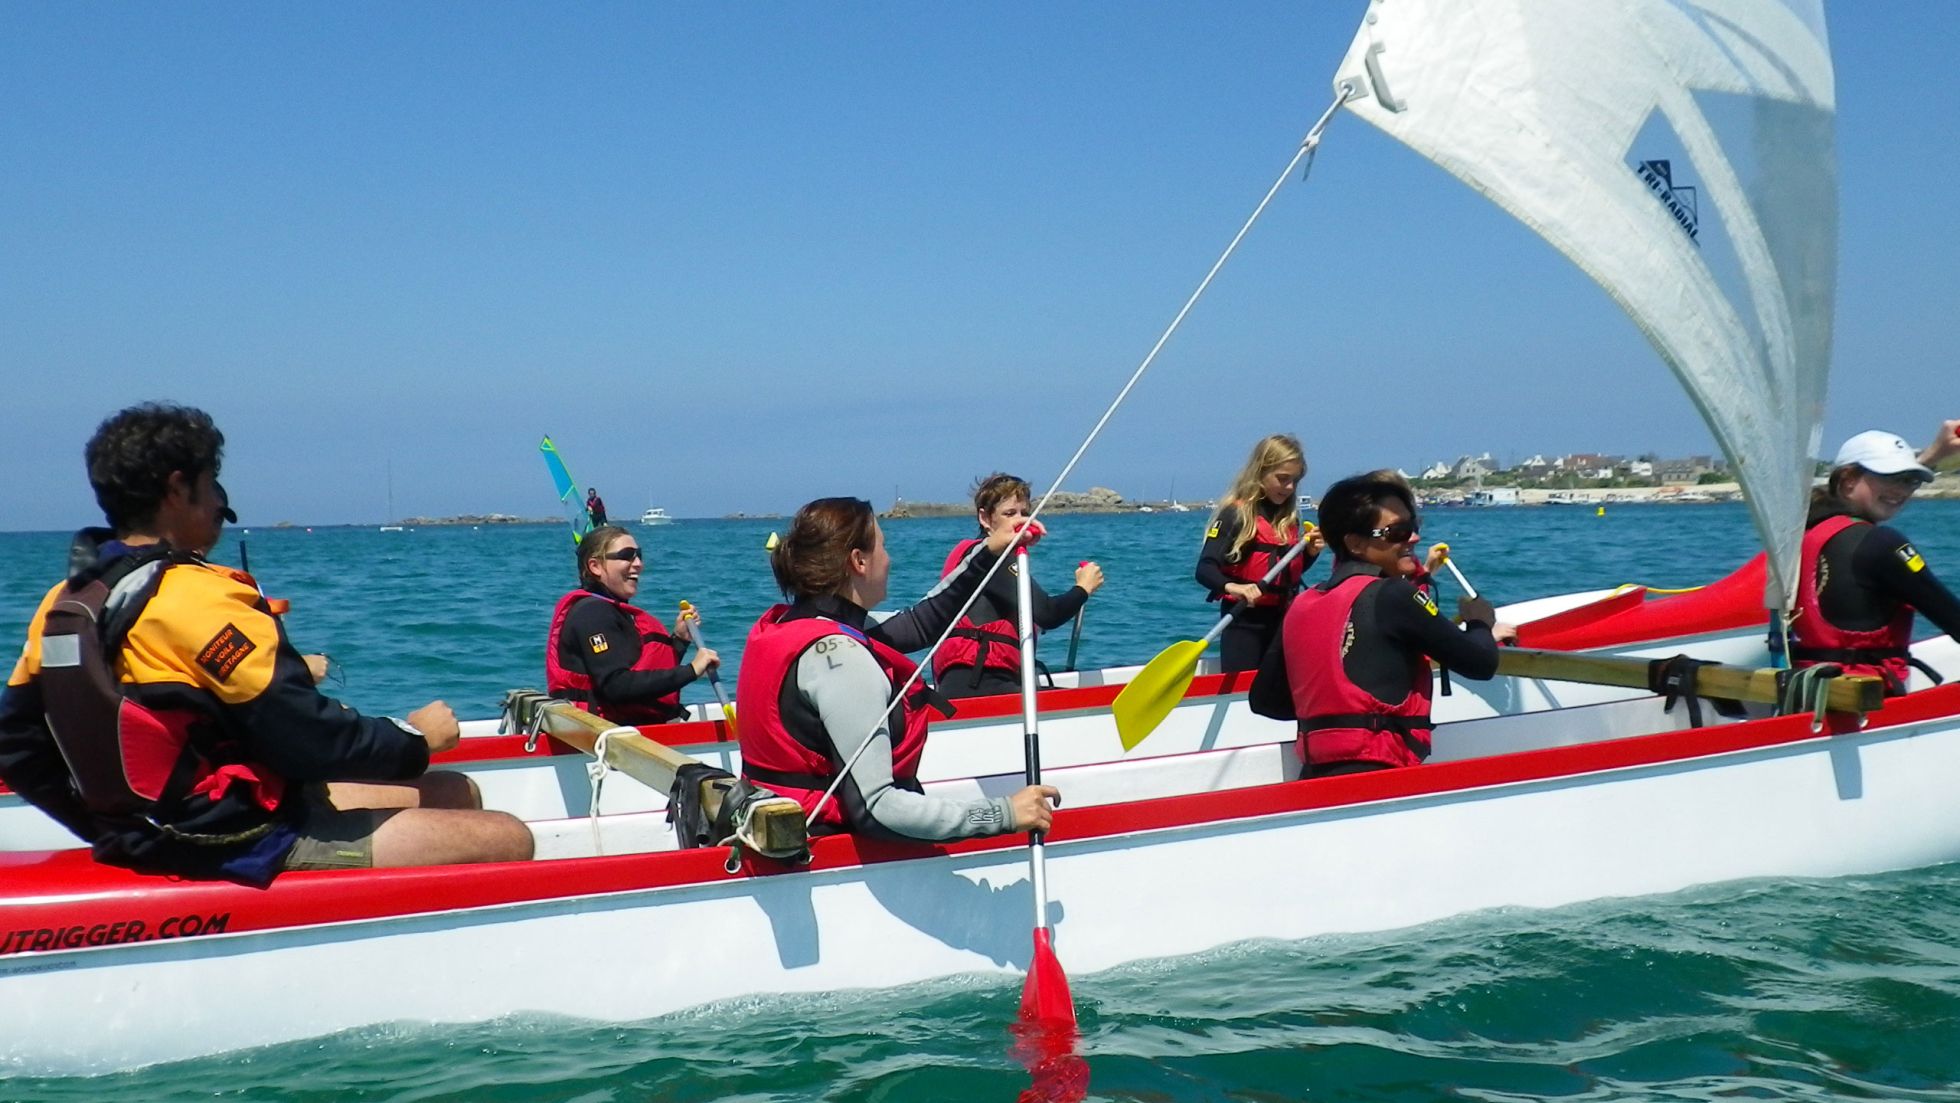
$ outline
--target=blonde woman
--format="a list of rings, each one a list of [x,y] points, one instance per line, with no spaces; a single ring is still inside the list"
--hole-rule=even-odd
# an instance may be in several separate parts
[[[1317,531],[1309,527],[1303,536],[1296,489],[1307,468],[1299,439],[1289,434],[1274,434],[1259,441],[1213,515],[1197,562],[1195,578],[1208,592],[1207,600],[1220,601],[1223,617],[1244,606],[1220,638],[1222,669],[1228,672],[1257,669],[1266,649],[1279,630],[1288,603],[1299,588],[1302,576],[1324,545]],[[1261,580],[1295,542],[1307,540],[1305,550],[1270,585]]]

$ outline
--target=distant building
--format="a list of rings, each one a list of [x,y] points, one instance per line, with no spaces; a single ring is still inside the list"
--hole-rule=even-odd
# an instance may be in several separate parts
[[[1449,472],[1449,477],[1458,480],[1480,480],[1484,477],[1494,473],[1497,469],[1489,452],[1477,457],[1461,456]]]
[[[1451,465],[1444,461],[1439,461],[1424,470],[1419,477],[1423,479],[1432,480],[1449,478],[1451,473]]]
[[[1561,473],[1574,475],[1586,479],[1607,479],[1612,477],[1613,470],[1621,461],[1620,457],[1593,453],[1576,453],[1560,458],[1555,464]]]
[[[1662,486],[1695,485],[1705,473],[1721,470],[1720,466],[1710,456],[1702,455],[1684,458],[1658,461],[1653,465],[1654,477]]]

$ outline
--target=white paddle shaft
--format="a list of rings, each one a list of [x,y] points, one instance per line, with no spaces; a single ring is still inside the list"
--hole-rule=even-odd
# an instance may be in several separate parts
[[[1455,564],[1452,558],[1445,556],[1444,562],[1467,598],[1474,599],[1478,597],[1478,593]]]
[[[1040,784],[1035,643],[1036,639],[1032,610],[1032,587],[1030,566],[1026,546],[1017,544],[1015,565],[1020,645],[1021,684],[1027,785]],[[1045,878],[1045,854],[1043,834],[1037,830],[1030,835],[1030,870],[1035,910],[1035,929],[1047,928],[1048,899]]]

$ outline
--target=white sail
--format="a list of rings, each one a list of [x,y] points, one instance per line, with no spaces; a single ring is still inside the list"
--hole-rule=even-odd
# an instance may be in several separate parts
[[[1473,186],[1561,250],[1619,302],[1686,387],[1738,476],[1770,558],[1768,605],[1786,611],[1794,594],[1803,519],[1819,437],[1832,334],[1837,220],[1834,138],[1834,79],[1820,2],[1812,0],[1374,0],[1336,78],[1353,86],[1347,108]]]

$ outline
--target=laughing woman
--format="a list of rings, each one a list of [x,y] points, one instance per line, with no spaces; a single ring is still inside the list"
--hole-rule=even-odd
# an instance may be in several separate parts
[[[743,773],[814,813],[822,795],[850,764],[833,797],[809,823],[813,833],[844,831],[888,838],[939,841],[1050,827],[1055,788],[1030,785],[1011,795],[962,801],[925,795],[916,775],[926,736],[927,710],[945,702],[920,681],[904,688],[918,668],[903,653],[926,647],[945,631],[986,572],[1015,539],[1015,530],[1004,526],[991,533],[919,603],[876,623],[866,612],[886,598],[891,561],[870,503],[857,498],[826,498],[804,505],[771,555],[772,571],[789,603],[773,606],[756,622],[744,647],[737,691]]]
[[[643,566],[642,552],[635,537],[620,526],[602,525],[583,537],[578,548],[581,587],[561,597],[554,611],[546,652],[547,691],[617,723],[639,725],[666,723],[686,715],[679,699],[680,690],[718,664],[718,654],[702,647],[687,665],[679,662],[693,638],[689,621],[682,620],[671,634],[657,617],[631,604],[639,588]]]

